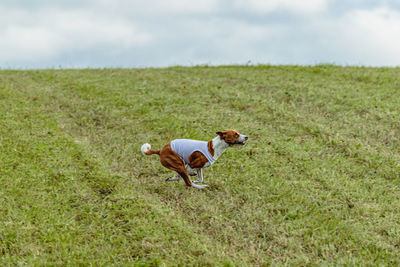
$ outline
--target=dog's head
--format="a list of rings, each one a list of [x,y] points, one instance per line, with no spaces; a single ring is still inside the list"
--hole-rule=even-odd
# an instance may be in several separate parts
[[[236,145],[245,145],[245,143],[248,139],[248,136],[241,134],[236,130],[226,130],[222,131],[218,131],[216,132],[220,137],[220,139],[226,142],[229,146]]]

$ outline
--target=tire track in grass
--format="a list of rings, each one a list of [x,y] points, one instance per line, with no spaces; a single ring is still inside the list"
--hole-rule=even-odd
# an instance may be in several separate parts
[[[181,215],[165,207],[152,195],[145,190],[132,184],[130,180],[119,173],[114,173],[108,165],[108,161],[102,157],[102,151],[93,145],[87,136],[82,135],[83,132],[77,129],[86,127],[85,123],[79,123],[86,119],[74,115],[81,116],[77,112],[80,106],[74,106],[74,100],[79,101],[70,95],[66,96],[58,91],[53,83],[48,84],[42,82],[51,79],[52,74],[48,75],[46,71],[17,73],[15,78],[20,79],[18,90],[24,93],[28,101],[32,101],[41,108],[43,112],[49,116],[46,120],[50,120],[56,123],[56,127],[60,133],[68,133],[68,138],[78,150],[78,155],[75,160],[88,174],[84,179],[89,186],[99,194],[99,202],[90,207],[97,212],[100,220],[104,220],[111,226],[101,230],[99,234],[106,236],[117,233],[115,237],[109,237],[116,240],[115,244],[118,254],[111,251],[105,255],[109,258],[118,256],[122,262],[136,261],[146,263],[156,262],[170,265],[181,264],[198,264],[202,265],[215,264],[229,264],[233,260],[231,255],[227,254],[224,247],[205,236],[195,226],[188,224]],[[90,214],[81,213],[78,217],[80,222],[86,222],[90,220]],[[95,233],[91,238],[101,247],[106,240],[98,239]],[[27,83],[34,87],[29,91],[22,87]],[[130,184],[131,188],[127,188],[126,184]],[[21,73],[26,77],[20,78]],[[77,128],[76,122],[80,124]]]
[[[100,216],[97,212],[91,212],[91,204],[99,201],[97,193],[88,186],[81,179],[85,180],[87,175],[86,166],[74,157],[81,152],[71,141],[58,131],[57,125],[39,108],[26,99],[15,87],[14,82],[12,86],[6,86],[0,89],[5,98],[1,100],[1,172],[1,189],[2,206],[0,247],[1,259],[2,264],[57,264],[95,261],[91,255],[100,256],[99,251],[86,242],[91,240],[90,235],[94,233],[90,226],[93,222],[77,223],[83,211],[87,211],[87,215],[95,220]],[[110,261],[105,256],[102,263]],[[75,255],[69,255],[72,250]],[[92,170],[95,176],[96,171]]]
[[[202,196],[200,192],[193,192],[190,194],[182,194],[181,189],[177,192],[173,192],[166,197],[162,197],[163,201],[170,205],[178,205],[178,209],[174,206],[170,206],[170,209],[180,212],[190,210],[189,214],[202,214],[206,215],[210,213],[207,204],[207,200],[214,194],[218,192],[218,188],[206,196]],[[229,234],[225,233],[223,225],[215,226],[215,218],[221,224],[218,214],[212,215],[209,218],[202,216],[207,221],[203,222],[198,221],[198,218],[190,217],[193,224],[198,224],[204,227],[211,226],[211,229],[204,229],[213,239],[223,241],[225,244],[230,245],[230,254],[233,255],[238,254],[238,252],[248,254],[249,248],[242,241],[243,236],[235,237],[234,233]],[[147,185],[142,183],[147,191],[152,192],[153,196],[162,195],[166,194],[164,186],[161,186],[153,182]],[[192,206],[194,203],[189,206],[186,204],[182,205],[181,199],[192,198],[194,197],[200,197],[199,202],[201,203],[201,207]],[[254,244],[250,248],[251,256],[255,262],[261,262],[266,259],[261,254],[257,254],[257,250],[254,249]],[[87,123],[92,123],[86,119],[88,118],[82,118],[86,123],[80,123],[81,127]],[[90,109],[90,106],[86,107],[82,103],[82,107],[86,109]],[[82,97],[85,97],[85,89],[83,89]],[[232,240],[236,240],[234,245],[232,247]],[[97,130],[102,131],[101,128]],[[243,257],[245,258],[249,256]]]

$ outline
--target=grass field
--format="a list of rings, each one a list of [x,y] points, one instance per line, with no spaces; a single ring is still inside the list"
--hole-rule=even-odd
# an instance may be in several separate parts
[[[378,265],[400,265],[400,68],[373,68],[320,65],[312,67],[278,66],[175,67],[163,69],[124,69],[0,71],[0,265],[14,264],[41,265],[168,265],[250,266],[259,265],[350,265],[355,266]],[[147,141],[156,149],[175,137],[208,140],[216,136],[215,131],[227,128],[237,129],[251,138],[246,146],[228,149],[214,165],[203,172],[208,189],[200,190],[186,187],[183,181],[164,183],[165,179],[174,174],[159,164],[158,156],[144,157],[140,152],[140,146]]]

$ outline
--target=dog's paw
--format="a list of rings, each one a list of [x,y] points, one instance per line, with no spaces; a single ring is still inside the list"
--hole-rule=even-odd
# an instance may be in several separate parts
[[[198,184],[202,183],[204,181],[202,180],[195,180],[197,181],[193,181],[193,183]]]
[[[194,187],[198,189],[203,189],[207,187],[207,185],[198,185],[194,183],[192,183],[192,187]]]

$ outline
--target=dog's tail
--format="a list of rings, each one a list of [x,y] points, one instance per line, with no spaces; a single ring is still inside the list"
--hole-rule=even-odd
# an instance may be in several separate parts
[[[149,155],[156,154],[160,155],[160,150],[151,150],[151,145],[147,143],[146,143],[142,145],[141,150],[142,154],[145,155]]]

